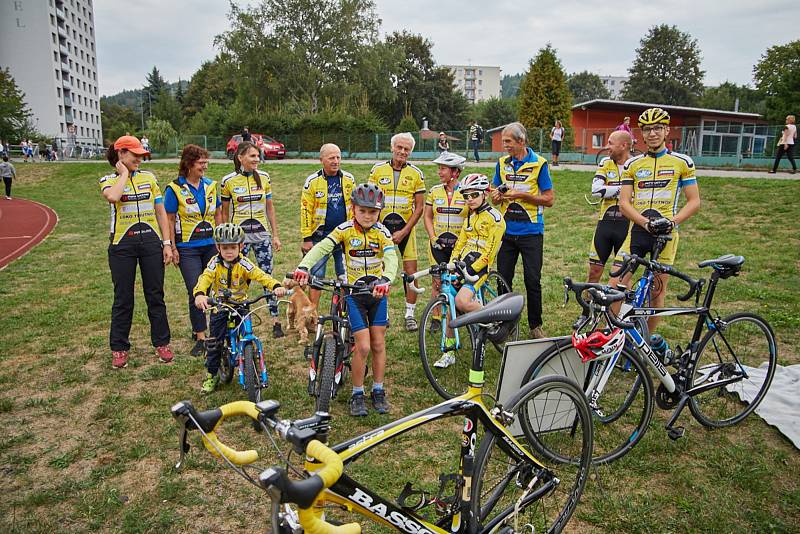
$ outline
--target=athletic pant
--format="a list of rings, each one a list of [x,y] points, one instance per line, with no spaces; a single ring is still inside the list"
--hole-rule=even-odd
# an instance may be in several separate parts
[[[3,177],[3,179],[5,187],[5,196],[10,197],[11,195],[12,177]]]
[[[134,305],[134,289],[137,266],[141,269],[142,286],[147,307],[151,330],[151,344],[156,347],[170,344],[170,331],[164,299],[164,269],[162,247],[159,240],[136,244],[110,245],[108,250],[109,262],[114,288],[114,302],[112,308],[110,335],[110,347],[112,351],[126,351],[130,349],[129,335],[133,317]]]
[[[523,235],[519,236],[505,234],[502,239],[502,243],[497,256],[497,268],[500,275],[508,282],[509,286],[513,289],[514,272],[519,255],[522,255],[524,280],[527,298],[527,310],[529,326],[532,329],[543,324],[542,315],[542,304],[541,273],[543,257],[543,235]]]
[[[784,149],[784,144],[779,144],[777,148],[776,156],[774,162],[772,170],[776,173],[780,161],[783,155],[785,154],[791,165],[793,170],[796,170],[796,165],[794,157],[794,150],[795,144],[788,144],[788,150]]]
[[[197,283],[199,277],[205,268],[209,261],[213,258],[217,251],[215,245],[208,245],[200,247],[179,247],[178,250],[180,256],[179,267],[184,280],[188,295],[188,300],[189,314],[192,330],[192,332],[205,332],[207,326],[205,314],[194,305],[194,301],[193,290]]]

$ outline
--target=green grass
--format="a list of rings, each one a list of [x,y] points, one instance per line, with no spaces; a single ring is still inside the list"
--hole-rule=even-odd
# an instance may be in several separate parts
[[[176,428],[168,409],[176,400],[192,398],[200,409],[243,398],[243,393],[228,385],[207,399],[199,396],[204,364],[188,356],[190,331],[184,285],[178,269],[167,269],[166,292],[177,362],[170,366],[159,365],[150,346],[146,310],[138,288],[132,337],[132,362],[125,371],[111,372],[107,338],[112,293],[106,253],[109,209],[98,192],[97,179],[109,169],[103,164],[20,165],[14,195],[41,201],[56,210],[61,221],[47,240],[0,273],[0,423],[6,431],[0,442],[0,477],[5,491],[0,503],[0,532],[104,531],[139,532],[265,531],[268,523],[268,499],[207,454],[195,437],[185,470],[178,474],[171,469],[178,456]],[[733,429],[705,430],[686,412],[679,422],[688,428],[685,439],[670,442],[662,428],[668,414],[658,411],[644,440],[621,461],[595,470],[571,526],[577,530],[602,532],[795,531],[800,521],[800,456],[787,440],[755,415]],[[714,306],[722,313],[750,309],[768,318],[776,332],[781,364],[800,364],[800,353],[792,340],[800,329],[800,308],[797,297],[800,244],[795,227],[799,216],[797,182],[700,178],[703,210],[683,228],[677,266],[693,276],[702,276],[696,261],[731,252],[747,257],[742,275],[721,283]],[[546,211],[545,260],[542,274],[546,333],[565,334],[578,311],[573,302],[563,309],[562,277],[585,278],[588,248],[596,213],[583,199],[592,174],[559,170],[555,175],[556,205]],[[407,480],[433,488],[439,472],[452,472],[460,421],[450,421],[404,435],[355,464],[352,472],[370,486],[395,497]],[[418,362],[416,337],[394,327],[388,331],[388,386],[396,418],[438,401]],[[313,404],[305,392],[305,361],[295,336],[268,344],[272,385],[267,395],[280,401],[284,418],[308,416]],[[298,201],[303,180],[316,165],[269,165],[284,248],[276,257],[275,273],[285,273],[299,262]],[[392,419],[374,414],[358,422],[347,417],[343,398],[333,402],[333,440],[346,439]],[[277,460],[266,439],[254,435],[247,424],[232,422],[223,436],[232,446],[260,448],[264,467]],[[671,342],[686,345],[691,321],[676,318],[659,329]],[[395,290],[391,297],[391,320],[398,326],[402,315],[402,293]],[[163,184],[175,177],[175,165],[149,164]],[[353,165],[346,168],[363,181],[370,165]],[[228,166],[212,165],[208,175],[217,178],[230,171]],[[433,167],[424,167],[430,187],[436,178]],[[420,257],[424,259],[424,232],[419,232]],[[682,288],[673,281],[668,302]],[[266,324],[257,329],[268,340]]]

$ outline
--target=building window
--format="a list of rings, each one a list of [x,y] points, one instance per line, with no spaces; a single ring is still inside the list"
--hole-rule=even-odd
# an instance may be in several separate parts
[[[483,73],[481,69],[479,69],[478,73],[481,77]]]
[[[605,133],[593,133],[592,136],[592,148],[601,148],[605,147]]]
[[[58,80],[60,80],[60,74],[59,69],[55,69],[55,73],[57,81]]]
[[[64,123],[60,123],[60,132],[63,133],[64,133]]]
[[[51,33],[52,37],[53,44],[57,44],[57,38],[55,33]]]
[[[59,61],[58,57],[58,53],[55,51],[53,51],[53,54],[54,62],[58,62]]]
[[[50,17],[51,25],[56,25],[55,20],[55,18],[51,13]]]
[[[60,104],[58,107],[58,112],[60,116],[63,115],[63,108]]]
[[[57,87],[57,95],[60,99],[61,95],[62,97],[61,92],[61,88],[59,87]]]

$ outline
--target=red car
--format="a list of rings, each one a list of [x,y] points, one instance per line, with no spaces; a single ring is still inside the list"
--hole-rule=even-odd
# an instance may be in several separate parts
[[[286,154],[285,146],[278,141],[268,136],[261,134],[251,133],[251,141],[261,150],[261,159],[284,159]],[[242,136],[238,134],[231,137],[226,146],[227,157],[232,160],[238,146],[242,141]]]

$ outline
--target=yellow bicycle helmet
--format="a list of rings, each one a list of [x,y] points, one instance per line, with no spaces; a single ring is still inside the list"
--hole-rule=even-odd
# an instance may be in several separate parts
[[[648,125],[662,124],[666,125],[670,125],[670,115],[663,109],[657,107],[655,108],[650,108],[646,110],[639,116],[638,123],[640,127]]]

